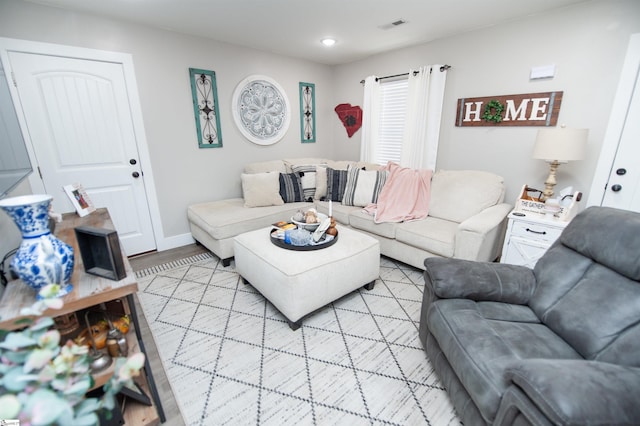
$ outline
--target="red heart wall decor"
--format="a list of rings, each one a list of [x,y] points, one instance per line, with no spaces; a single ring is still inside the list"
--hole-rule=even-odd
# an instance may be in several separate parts
[[[353,106],[348,103],[344,103],[336,106],[334,110],[345,127],[349,138],[361,127],[362,123],[362,109],[358,106]]]

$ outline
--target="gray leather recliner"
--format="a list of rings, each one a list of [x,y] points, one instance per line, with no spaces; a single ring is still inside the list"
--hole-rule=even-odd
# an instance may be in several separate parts
[[[538,262],[533,270],[520,266],[428,257],[425,261],[425,288],[420,321],[420,339],[458,414],[465,425],[507,424],[528,425],[568,424],[579,425],[640,424],[640,214],[603,207],[590,207],[574,218],[556,242]]]

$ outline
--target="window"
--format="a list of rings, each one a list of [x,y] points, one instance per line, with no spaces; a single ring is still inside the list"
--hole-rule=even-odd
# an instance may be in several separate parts
[[[376,162],[383,165],[390,161],[398,163],[400,162],[403,135],[404,131],[408,90],[408,79],[405,78],[397,80],[380,82],[380,98],[381,98],[379,127],[378,132],[378,146],[376,150],[377,155]]]

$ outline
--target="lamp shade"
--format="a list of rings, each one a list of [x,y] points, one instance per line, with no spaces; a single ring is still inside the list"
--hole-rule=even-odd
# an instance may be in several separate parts
[[[549,128],[538,130],[537,136],[533,152],[533,158],[551,161],[566,162],[584,159],[588,134],[588,129]]]

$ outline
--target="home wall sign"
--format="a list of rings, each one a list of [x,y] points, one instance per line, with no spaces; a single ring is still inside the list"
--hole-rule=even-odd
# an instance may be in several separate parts
[[[563,91],[559,92],[550,92],[510,95],[467,98],[458,99],[457,107],[456,126],[460,127],[473,126],[556,126],[562,101]]]
[[[315,84],[310,83],[299,82],[300,108],[300,117],[301,139],[301,143],[313,143],[316,141],[315,128]]]
[[[199,69],[189,68],[191,88],[192,92],[194,112],[199,146],[201,148],[211,148],[222,147],[222,135],[220,129],[220,124],[218,102],[216,80],[215,72]]]
[[[357,106],[353,106],[348,103],[338,104],[334,109],[345,128],[347,132],[349,138],[361,127],[362,123],[362,111],[361,107]]]
[[[275,80],[263,75],[252,75],[242,80],[237,86],[233,94],[232,103],[232,109],[234,120],[242,134],[250,141],[259,145],[270,145],[279,141],[286,133],[289,127],[291,111],[288,99],[283,89]]]

